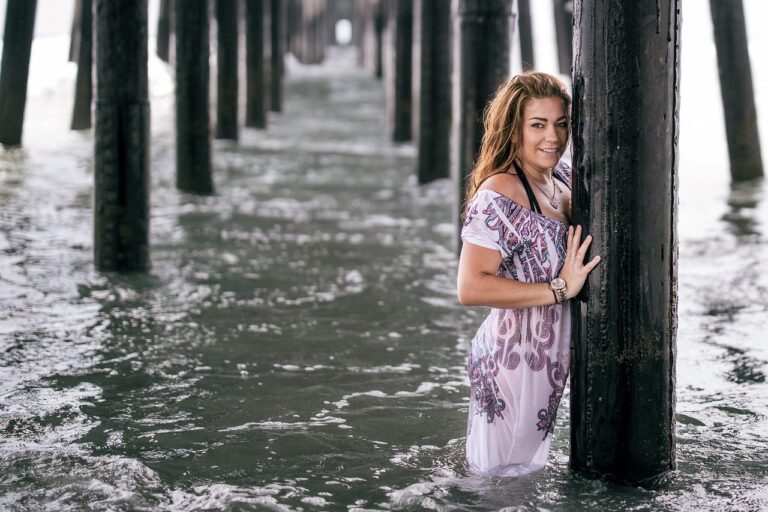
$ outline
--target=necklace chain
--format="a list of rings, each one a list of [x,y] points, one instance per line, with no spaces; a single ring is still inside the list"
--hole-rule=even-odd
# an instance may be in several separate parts
[[[553,187],[553,191],[551,199],[546,191],[537,184],[535,180],[531,180],[536,187],[543,193],[548,200],[550,204],[555,210],[559,210],[560,206],[560,202],[557,198],[557,192],[562,192],[556,183],[554,177],[552,177]]]

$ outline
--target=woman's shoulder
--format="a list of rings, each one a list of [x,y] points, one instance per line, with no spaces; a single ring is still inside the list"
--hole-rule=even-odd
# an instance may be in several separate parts
[[[522,183],[516,174],[508,173],[499,173],[488,178],[478,187],[477,194],[488,191],[485,193],[494,192],[503,196],[521,205],[527,204],[527,197]]]

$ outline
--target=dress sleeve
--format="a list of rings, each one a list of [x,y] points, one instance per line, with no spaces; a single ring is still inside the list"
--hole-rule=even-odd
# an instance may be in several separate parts
[[[493,204],[494,198],[492,193],[486,190],[482,190],[476,194],[468,206],[466,215],[461,232],[461,237],[462,241],[471,243],[486,248],[496,250],[503,250],[500,242],[502,234],[495,226],[495,220],[498,216]]]
[[[566,161],[562,160],[555,167],[554,171],[557,175],[568,187],[568,188],[572,188],[572,170],[570,165]]]

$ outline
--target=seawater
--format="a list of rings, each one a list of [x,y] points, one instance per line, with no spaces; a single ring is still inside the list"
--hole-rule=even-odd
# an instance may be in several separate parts
[[[243,130],[240,143],[214,142],[215,196],[197,197],[174,190],[173,85],[165,67],[152,60],[152,270],[145,274],[96,273],[92,266],[92,132],[68,132],[73,68],[63,66],[53,82],[36,90],[29,103],[23,149],[0,152],[0,508],[12,510],[414,510],[758,510],[768,508],[768,402],[764,326],[768,320],[765,190],[760,182],[729,188],[726,167],[682,161],[680,196],[680,296],[677,374],[678,469],[657,486],[643,488],[587,479],[568,470],[568,397],[563,401],[549,464],[544,471],[521,478],[482,478],[469,475],[463,457],[468,388],[464,365],[468,341],[487,312],[457,305],[451,209],[452,186],[446,179],[420,188],[414,180],[414,146],[389,143],[382,85],[356,66],[351,51],[335,50],[323,68],[288,63],[284,113],[271,116],[268,131]]]

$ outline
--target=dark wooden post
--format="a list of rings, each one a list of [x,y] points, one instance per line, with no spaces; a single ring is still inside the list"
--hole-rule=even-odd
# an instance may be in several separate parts
[[[571,466],[576,469],[629,481],[641,481],[675,468],[675,356],[677,285],[677,186],[681,0],[577,0],[575,5],[576,37],[574,72],[574,158],[573,221],[595,237],[590,252],[602,256],[602,262],[590,275],[586,292],[571,304],[574,318],[571,389]]]
[[[21,144],[26,99],[29,64],[33,37],[36,6],[36,0],[8,0],[6,12],[3,51],[0,69],[0,144],[8,146],[17,146]]]
[[[68,60],[71,62],[76,62],[79,54],[79,47],[81,30],[82,14],[82,0],[75,0],[73,17],[71,26],[69,55]]]
[[[529,0],[517,0],[517,15],[519,34],[522,68],[525,71],[535,68],[535,63],[533,43],[533,36],[530,12],[530,5]]]
[[[383,0],[378,0],[374,6],[373,22],[374,38],[374,76],[379,79],[383,78],[383,58],[384,34],[386,25],[387,11]]]
[[[746,180],[760,177],[764,174],[761,153],[749,55],[743,5],[742,0],[709,0],[714,29],[721,93],[723,104],[732,180]]]
[[[258,128],[266,128],[265,82],[264,69],[264,5],[263,0],[246,0],[246,51],[247,75],[246,122],[246,126]]]
[[[388,104],[391,134],[393,140],[397,142],[409,141],[412,137],[412,63],[413,5],[411,0],[391,0],[390,7],[391,9],[387,27],[389,40],[389,68],[388,86],[391,91]]]
[[[418,106],[418,141],[417,174],[419,183],[425,183],[449,176],[450,162],[450,139],[452,91],[451,86],[451,11],[450,3],[442,0],[418,0],[415,5],[414,15],[415,25],[420,36],[417,44],[419,65],[413,68],[419,76],[414,82],[418,84],[419,97]]]
[[[96,92],[95,127],[94,248],[96,269],[107,271],[122,271],[145,270],[149,265],[149,132],[150,110],[148,98],[147,39],[147,0],[135,0],[131,2],[116,2],[112,0],[96,0]]]
[[[170,39],[172,10],[173,12],[172,0],[160,0],[157,31],[157,39],[156,52],[158,57],[165,62],[170,62]]]
[[[357,62],[360,67],[364,67],[366,63],[366,38],[365,36],[368,29],[369,19],[369,13],[371,8],[371,4],[370,0],[353,2],[352,35],[352,41],[357,49]]]
[[[303,4],[298,0],[286,0],[286,6],[287,33],[288,49],[299,62],[302,62],[303,56],[301,51],[301,39],[303,32]]]
[[[82,16],[80,25],[81,29],[79,48],[79,55],[77,61],[78,67],[76,83],[75,99],[71,127],[72,131],[91,128],[92,79],[92,0],[81,0],[82,4],[81,12]]]
[[[554,0],[554,11],[556,38],[558,53],[559,70],[561,74],[570,75],[573,55],[573,0]]]
[[[460,0],[455,4],[457,11],[453,14],[455,43],[452,63],[455,67],[452,85],[454,90],[452,107],[451,175],[457,185],[456,226],[460,226],[458,219],[465,200],[466,179],[471,170],[483,136],[482,112],[499,85],[508,78],[509,72],[511,33],[511,14],[512,0]]]
[[[274,112],[282,112],[282,93],[284,44],[284,7],[281,0],[270,0],[270,36],[271,40],[270,59],[270,110]]]
[[[238,124],[238,23],[237,0],[216,0],[217,40],[217,108],[216,138],[237,140],[239,135]]]
[[[209,29],[208,6],[207,1],[195,1],[175,2],[176,74],[177,187],[181,190],[200,194],[209,194],[213,192],[211,169],[211,152],[209,106]]]

